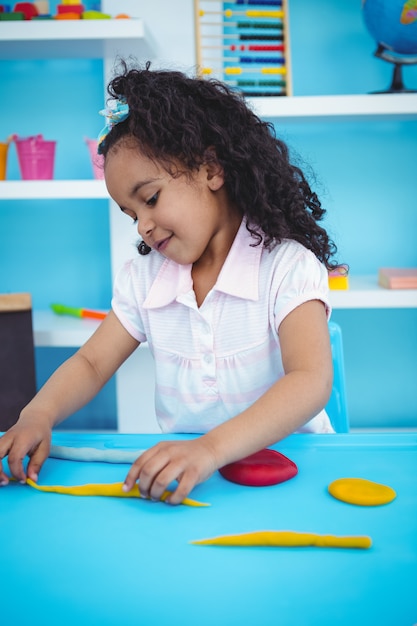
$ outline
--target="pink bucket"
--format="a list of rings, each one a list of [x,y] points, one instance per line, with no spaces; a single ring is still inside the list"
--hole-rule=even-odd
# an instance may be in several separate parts
[[[48,180],[53,179],[55,153],[56,141],[44,141],[42,135],[19,139],[16,135],[14,138],[16,145],[19,164],[22,180]]]
[[[93,174],[95,179],[104,179],[104,156],[97,153],[97,140],[85,138],[85,141],[88,147],[93,170]]]

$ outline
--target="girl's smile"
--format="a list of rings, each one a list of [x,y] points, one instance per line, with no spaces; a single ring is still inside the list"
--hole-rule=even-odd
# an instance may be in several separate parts
[[[166,238],[156,242],[154,246],[154,248],[158,251],[162,253],[164,251],[168,244],[171,238],[172,237],[168,237]]]

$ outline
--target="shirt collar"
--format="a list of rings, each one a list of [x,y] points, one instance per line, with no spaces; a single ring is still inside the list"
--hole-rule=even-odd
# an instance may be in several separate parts
[[[214,289],[239,298],[256,301],[259,297],[259,268],[263,247],[262,242],[258,245],[252,245],[257,242],[246,228],[246,220],[243,219],[217,280]],[[162,265],[154,281],[144,302],[144,307],[150,309],[162,307],[167,305],[192,290],[191,265],[180,265],[167,258]]]
[[[252,237],[246,226],[246,220],[244,219],[241,224],[227,257],[221,270],[214,288],[219,291],[244,299],[257,301],[259,297],[259,268],[263,247],[262,242],[258,245],[252,245],[257,243],[257,240]]]

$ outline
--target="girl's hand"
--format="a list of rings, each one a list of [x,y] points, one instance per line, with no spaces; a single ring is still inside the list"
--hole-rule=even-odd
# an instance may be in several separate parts
[[[204,438],[201,437],[195,440],[187,441],[168,441],[159,443],[142,454],[133,464],[125,479],[124,490],[129,492],[138,480],[141,495],[158,501],[164,492],[173,481],[178,481],[178,486],[166,501],[172,504],[180,504],[195,486],[209,478],[218,467],[217,466],[214,453]]]
[[[51,438],[51,429],[47,424],[38,422],[34,420],[29,423],[19,421],[6,432],[0,439],[0,485],[4,485],[8,484],[9,480],[2,467],[1,460],[8,455],[8,463],[10,471],[15,478],[24,483],[28,477],[37,483],[39,472],[45,460],[49,455]],[[27,468],[27,473],[25,473],[23,462],[28,454],[30,458]]]

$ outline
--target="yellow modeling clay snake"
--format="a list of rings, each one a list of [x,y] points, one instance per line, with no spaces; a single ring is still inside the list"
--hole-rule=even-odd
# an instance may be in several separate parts
[[[103,496],[133,498],[142,498],[137,484],[128,492],[123,491],[123,482],[108,484],[87,484],[75,486],[62,486],[58,485],[52,486],[41,486],[27,477],[26,483],[30,486],[40,491],[79,496]],[[210,506],[209,504],[200,502],[186,497],[181,504],[196,507]],[[165,491],[159,500],[164,501],[171,495],[171,491]]]
[[[371,538],[366,536],[345,536],[323,535],[313,533],[309,533],[290,531],[270,531],[266,530],[239,534],[235,535],[227,535],[204,539],[189,542],[196,545],[236,546],[245,547],[251,546],[266,547],[319,547],[352,548],[367,549],[371,547],[372,543]]]

